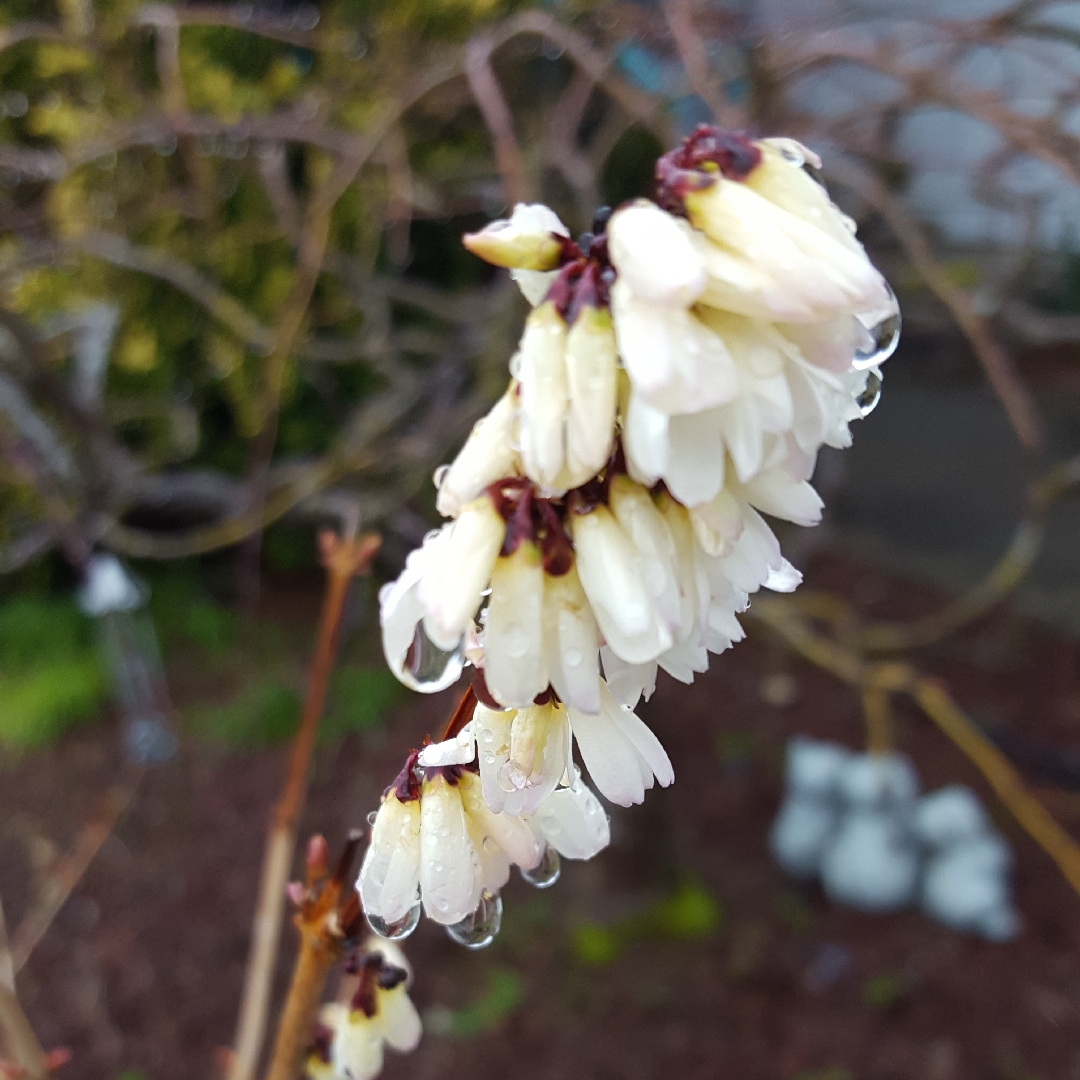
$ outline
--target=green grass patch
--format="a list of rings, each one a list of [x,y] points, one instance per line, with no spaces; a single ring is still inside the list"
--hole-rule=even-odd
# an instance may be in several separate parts
[[[473,1002],[458,1009],[437,1006],[427,1010],[424,1018],[425,1026],[431,1033],[454,1038],[472,1038],[496,1029],[507,1017],[519,1009],[526,996],[525,982],[520,975],[510,969],[497,969],[491,973],[488,986],[484,993]]]
[[[47,745],[76,724],[95,716],[108,695],[107,672],[94,642],[93,627],[71,602],[42,596],[21,596],[0,604],[0,745],[11,751]]]
[[[723,926],[723,910],[717,899],[700,885],[692,882],[685,882],[673,893],[642,910],[626,917],[613,924],[583,923],[572,929],[571,946],[576,958],[583,964],[599,966],[609,964],[621,956],[627,947],[637,941],[652,939],[687,941],[706,940],[715,936]]]

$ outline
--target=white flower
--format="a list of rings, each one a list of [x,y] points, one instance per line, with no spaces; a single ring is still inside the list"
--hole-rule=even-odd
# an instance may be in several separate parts
[[[521,459],[524,472],[546,490],[563,492],[582,485],[602,469],[610,454],[614,434],[617,388],[617,363],[615,337],[609,313],[592,304],[580,307],[569,325],[553,299],[548,299],[533,310],[528,318],[519,349],[512,366],[519,381]]]
[[[445,517],[457,517],[464,506],[479,497],[488,485],[519,472],[519,458],[514,446],[514,429],[518,408],[516,383],[511,383],[510,387],[485,417],[477,421],[463,447],[451,465],[438,475],[436,508]]]
[[[578,860],[589,860],[610,844],[610,821],[595,795],[580,779],[579,771],[574,766],[569,773],[570,783],[555,790],[541,803],[535,814],[527,818],[527,822],[538,838],[558,852],[561,857]]]
[[[349,1001],[324,1005],[318,1014],[322,1031],[316,1038],[316,1050],[307,1061],[307,1073],[314,1080],[370,1080],[382,1071],[384,1045],[400,1052],[410,1052],[416,1048],[422,1033],[421,1020],[407,992],[411,976],[408,964],[400,950],[389,941],[369,941],[355,963],[357,977],[343,980],[343,985],[351,992]]]
[[[427,916],[447,926],[460,921],[477,909],[483,892],[495,893],[506,883],[511,862],[529,870],[538,864],[543,851],[532,832],[519,818],[491,812],[482,798],[479,778],[465,766],[426,768],[421,780],[416,773],[416,755],[411,755],[397,782],[385,794],[373,827],[372,838],[361,867],[357,885],[365,912],[393,924],[403,918],[420,898]]]
[[[492,222],[478,233],[466,234],[462,240],[466,248],[493,265],[523,270],[547,272],[558,267],[563,248],[559,238],[569,235],[555,213],[542,204],[517,204],[510,219],[503,219]]]
[[[489,497],[483,496],[464,506],[458,517],[441,531],[435,544],[431,562],[420,579],[418,598],[424,610],[424,628],[431,641],[444,650],[456,648],[480,605],[483,592],[489,584],[505,536],[505,524]]]
[[[479,750],[480,774],[484,799],[495,813],[537,815],[566,775],[574,775],[570,754],[570,734],[576,739],[583,763],[600,793],[620,806],[643,801],[645,791],[657,781],[667,787],[675,776],[668,756],[650,729],[601,682],[599,712],[590,715],[554,702],[521,710],[495,711],[479,703],[472,719]]]

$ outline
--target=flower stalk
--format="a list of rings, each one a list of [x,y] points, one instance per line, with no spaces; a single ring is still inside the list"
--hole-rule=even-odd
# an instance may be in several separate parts
[[[285,886],[295,849],[297,823],[307,790],[309,768],[335,657],[346,596],[352,577],[369,572],[370,564],[382,541],[375,534],[340,538],[328,531],[319,536],[320,554],[327,577],[317,645],[299,730],[291,750],[287,776],[267,838],[238,1029],[229,1080],[252,1080],[256,1071],[265,1032],[285,902]],[[303,986],[318,972],[315,954],[305,959],[303,948],[300,961],[308,972]]]

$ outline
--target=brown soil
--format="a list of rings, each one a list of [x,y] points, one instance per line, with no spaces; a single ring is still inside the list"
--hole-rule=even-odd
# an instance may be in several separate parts
[[[794,886],[769,862],[764,838],[779,801],[783,743],[800,731],[858,745],[862,734],[859,704],[851,691],[757,637],[714,661],[711,673],[687,688],[665,679],[643,714],[668,748],[679,779],[672,789],[650,792],[643,807],[613,813],[613,848],[589,864],[570,864],[555,889],[537,894],[516,879],[507,889],[505,929],[491,950],[469,955],[427,922],[408,943],[418,1005],[459,1007],[482,998],[495,972],[513,970],[524,980],[524,1003],[474,1038],[427,1035],[416,1055],[388,1058],[385,1077],[442,1077],[468,1070],[484,1077],[699,1078],[839,1080],[1078,1080],[1080,1074],[1080,903],[1046,856],[1020,833],[962,757],[929,722],[904,707],[898,713],[900,745],[915,758],[926,788],[959,779],[981,790],[1017,852],[1016,895],[1027,929],[1012,945],[992,945],[945,930],[915,913],[874,918],[830,905],[816,887]],[[60,1075],[81,1080],[114,1080],[129,1069],[153,1080],[216,1078],[216,1050],[231,1041],[264,829],[284,769],[282,748],[240,754],[189,741],[176,762],[154,771],[19,978],[19,992],[45,1046],[69,1046],[75,1055]],[[1080,647],[1016,617],[997,616],[922,658],[976,718],[1074,747],[1080,744]],[[117,770],[115,731],[102,723],[0,772],[0,885],[12,926],[25,910],[31,861],[46,839],[67,847]],[[362,822],[409,746],[438,725],[452,703],[446,697],[409,697],[380,732],[320,751],[303,827],[339,842],[348,828]],[[584,966],[571,949],[572,929],[583,921],[610,922],[663,896],[690,877],[715,895],[725,912],[721,931],[705,941],[639,940],[608,966]],[[935,594],[840,559],[818,558],[809,584],[835,588],[875,614],[904,615],[931,608]],[[1048,791],[1047,798],[1067,825],[1080,823],[1080,796]],[[794,678],[794,701],[775,706],[778,673]],[[317,597],[310,595],[290,616],[314,620]]]

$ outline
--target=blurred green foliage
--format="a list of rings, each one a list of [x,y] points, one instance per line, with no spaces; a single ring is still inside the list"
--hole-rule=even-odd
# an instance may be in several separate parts
[[[457,1038],[472,1038],[496,1029],[504,1019],[519,1009],[524,1002],[526,991],[525,982],[519,974],[509,969],[497,969],[491,972],[487,989],[479,998],[462,1008],[434,1007],[426,1011],[424,1019],[426,1029],[432,1033]]]
[[[631,914],[612,924],[582,923],[572,930],[571,944],[574,955],[582,964],[605,965],[617,960],[629,945],[641,940],[655,939],[685,941],[707,940],[719,933],[723,924],[723,910],[718,900],[700,885],[693,882],[684,882],[669,896],[663,898],[641,911]]]
[[[10,751],[40,746],[54,739],[75,724],[93,717],[103,704],[107,693],[107,676],[93,638],[91,625],[71,603],[39,596],[21,596],[0,604],[0,746]]]

